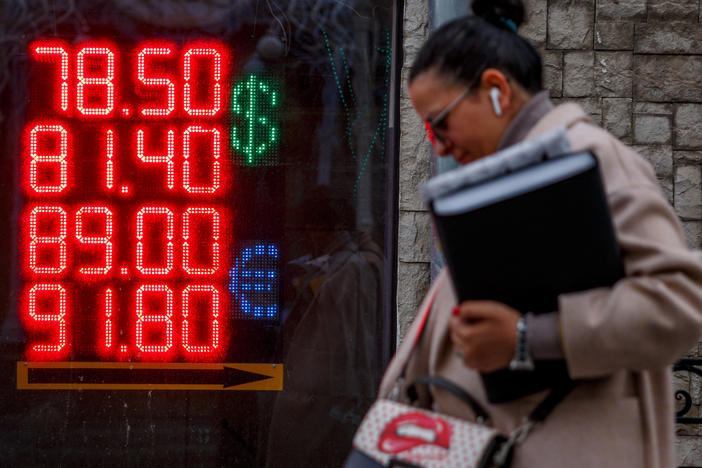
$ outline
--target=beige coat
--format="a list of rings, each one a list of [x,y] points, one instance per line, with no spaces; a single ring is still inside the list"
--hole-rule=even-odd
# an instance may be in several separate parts
[[[650,165],[630,149],[600,128],[593,126],[580,108],[572,103],[554,108],[529,133],[527,139],[564,124],[573,150],[590,149],[598,158],[617,235],[622,251],[627,277],[613,286],[559,296],[559,307],[563,348],[571,377],[588,381],[576,388],[526,440],[516,451],[513,468],[611,467],[616,468],[666,468],[675,466],[673,401],[670,364],[686,353],[700,337],[702,329],[702,256],[687,249],[678,219],[662,194]],[[543,392],[502,404],[488,404],[478,374],[464,366],[453,350],[448,334],[448,318],[456,299],[448,275],[444,270],[434,283],[437,293],[425,334],[410,363],[406,383],[419,375],[433,374],[451,379],[475,396],[491,416],[492,425],[507,433],[518,426],[523,417],[545,396]],[[416,321],[387,370],[381,385],[380,397],[388,396],[408,355],[419,325]],[[442,389],[435,389],[430,397],[439,412],[472,419],[471,410]],[[423,394],[422,399],[428,405],[429,395]]]

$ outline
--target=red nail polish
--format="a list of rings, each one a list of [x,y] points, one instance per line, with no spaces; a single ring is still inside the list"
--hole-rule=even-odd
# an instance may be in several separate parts
[[[455,306],[452,310],[452,315],[454,316],[458,316],[460,314],[460,310],[459,306]]]

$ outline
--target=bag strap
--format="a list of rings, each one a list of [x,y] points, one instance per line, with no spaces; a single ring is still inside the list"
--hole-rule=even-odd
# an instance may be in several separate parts
[[[450,392],[456,397],[471,407],[476,416],[477,422],[482,423],[488,419],[488,413],[470,394],[460,387],[452,382],[441,377],[428,375],[420,377],[414,380],[414,382],[408,386],[407,393],[414,393],[414,396],[410,395],[410,399],[416,400],[416,384],[422,384],[433,385],[444,389]]]
[[[528,419],[535,423],[539,423],[546,419],[546,418],[561,401],[577,386],[577,382],[569,379],[568,381],[553,388],[546,398],[529,414]]]
[[[545,399],[538,405],[531,412],[525,419],[523,423],[512,432],[509,437],[494,453],[492,457],[492,462],[494,467],[499,467],[508,466],[515,446],[523,442],[532,430],[539,424],[544,421],[553,410],[577,385],[577,381],[570,380],[553,388]]]
[[[405,362],[398,377],[398,380],[403,380],[404,378],[412,356],[424,332],[427,323],[440,286],[443,282],[444,277],[439,276],[432,285],[420,307],[420,325],[413,338],[412,346]]]

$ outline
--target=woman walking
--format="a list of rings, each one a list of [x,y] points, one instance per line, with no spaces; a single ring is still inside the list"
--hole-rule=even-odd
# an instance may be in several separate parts
[[[407,364],[405,383],[425,375],[441,376],[457,384],[487,409],[489,424],[508,434],[519,426],[532,409],[545,398],[548,389],[505,402],[490,403],[479,375],[507,368],[516,360],[526,361],[517,348],[528,343],[526,360],[564,360],[570,377],[580,383],[516,449],[512,466],[533,468],[566,467],[666,468],[674,466],[674,418],[670,365],[696,343],[702,332],[702,256],[687,249],[678,218],[664,197],[650,165],[630,148],[592,123],[582,109],[574,104],[553,105],[542,87],[541,60],[536,50],[516,32],[525,15],[521,0],[475,1],[472,6],[475,15],[456,19],[437,30],[419,52],[410,74],[409,94],[415,109],[424,122],[437,154],[451,157],[465,165],[513,144],[536,137],[559,126],[565,126],[572,151],[592,151],[598,161],[626,275],[611,287],[560,295],[558,310],[536,316],[495,301],[468,301],[458,304],[446,270],[439,275],[431,312],[420,342],[412,353],[412,339],[402,344],[385,374],[379,397],[386,397],[395,386],[402,368]],[[419,391],[420,404],[446,414],[473,420],[472,409],[445,390],[432,386]],[[421,324],[415,323],[407,335],[413,337]]]

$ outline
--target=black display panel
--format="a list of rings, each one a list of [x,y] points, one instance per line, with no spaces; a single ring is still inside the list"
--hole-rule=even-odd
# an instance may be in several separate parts
[[[0,284],[0,346],[5,384],[0,388],[5,434],[0,440],[6,460],[13,465],[339,466],[349,448],[351,436],[372,400],[392,345],[395,194],[392,112],[394,2],[390,0],[188,1],[179,0],[51,1],[19,0],[0,4],[0,109],[1,187],[3,280]]]

